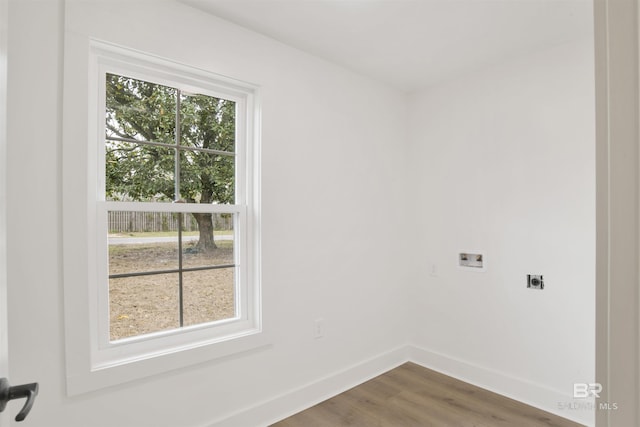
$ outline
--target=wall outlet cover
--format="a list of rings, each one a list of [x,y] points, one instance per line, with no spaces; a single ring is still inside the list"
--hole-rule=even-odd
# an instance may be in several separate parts
[[[485,255],[483,251],[468,251],[464,252],[458,252],[458,267],[465,270],[472,271],[477,271],[482,272],[486,271],[486,259]]]
[[[543,275],[534,275],[528,274],[527,277],[527,288],[541,290],[545,289],[544,288],[544,282]]]

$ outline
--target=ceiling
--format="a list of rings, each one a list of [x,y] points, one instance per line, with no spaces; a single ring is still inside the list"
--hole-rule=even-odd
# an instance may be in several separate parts
[[[472,69],[499,61],[503,58],[576,40],[593,34],[592,0],[179,0],[187,4],[383,82],[406,92],[419,89]]]

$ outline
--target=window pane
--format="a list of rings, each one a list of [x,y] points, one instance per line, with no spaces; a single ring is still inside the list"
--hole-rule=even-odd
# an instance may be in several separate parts
[[[232,318],[236,316],[235,309],[235,287],[234,275],[235,267],[189,272],[184,272],[183,277],[184,319],[185,326]]]
[[[189,202],[224,204],[235,204],[235,156],[223,155],[199,151],[182,151],[180,159],[180,186],[181,198]]]
[[[176,99],[177,93],[176,89],[140,80],[113,74],[106,74],[106,137],[128,138],[147,141],[175,144]]]
[[[218,265],[232,265],[235,263],[234,259],[234,243],[233,214],[192,213],[194,214],[188,214],[196,223],[197,234],[190,238],[183,238],[183,268]]]
[[[111,341],[179,327],[179,287],[178,274],[174,273],[113,279],[109,280],[110,335]]]
[[[124,201],[162,201],[169,202],[173,201],[175,192],[174,176],[175,166],[175,149],[125,142],[108,142],[106,144],[106,192],[107,200]]]
[[[111,340],[136,336],[167,329],[231,318],[235,316],[234,245],[234,213],[188,213],[108,211],[108,223],[111,326]],[[181,286],[183,291],[182,307],[179,296]],[[182,325],[179,317],[182,309]]]
[[[181,145],[227,152],[235,152],[235,116],[236,102],[222,99],[204,95],[183,93],[181,97]]]
[[[110,211],[108,215],[109,269],[109,275],[120,274],[178,269],[178,232],[179,214],[166,212],[132,212]],[[189,232],[185,231],[185,237],[197,235],[197,229]],[[186,227],[182,224],[185,230],[194,227]]]

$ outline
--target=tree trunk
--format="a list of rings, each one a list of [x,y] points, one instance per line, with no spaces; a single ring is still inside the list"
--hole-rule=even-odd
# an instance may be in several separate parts
[[[210,252],[218,248],[214,240],[214,230],[213,217],[211,213],[192,213],[198,224],[199,235],[199,239],[195,249],[201,252]]]

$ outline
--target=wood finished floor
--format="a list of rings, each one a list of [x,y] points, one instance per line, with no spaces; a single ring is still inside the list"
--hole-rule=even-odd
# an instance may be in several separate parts
[[[401,366],[330,399],[275,424],[271,427],[337,427],[341,426],[376,427],[424,427],[429,426],[444,427],[577,427],[581,425],[563,418],[411,363],[407,363]]]

